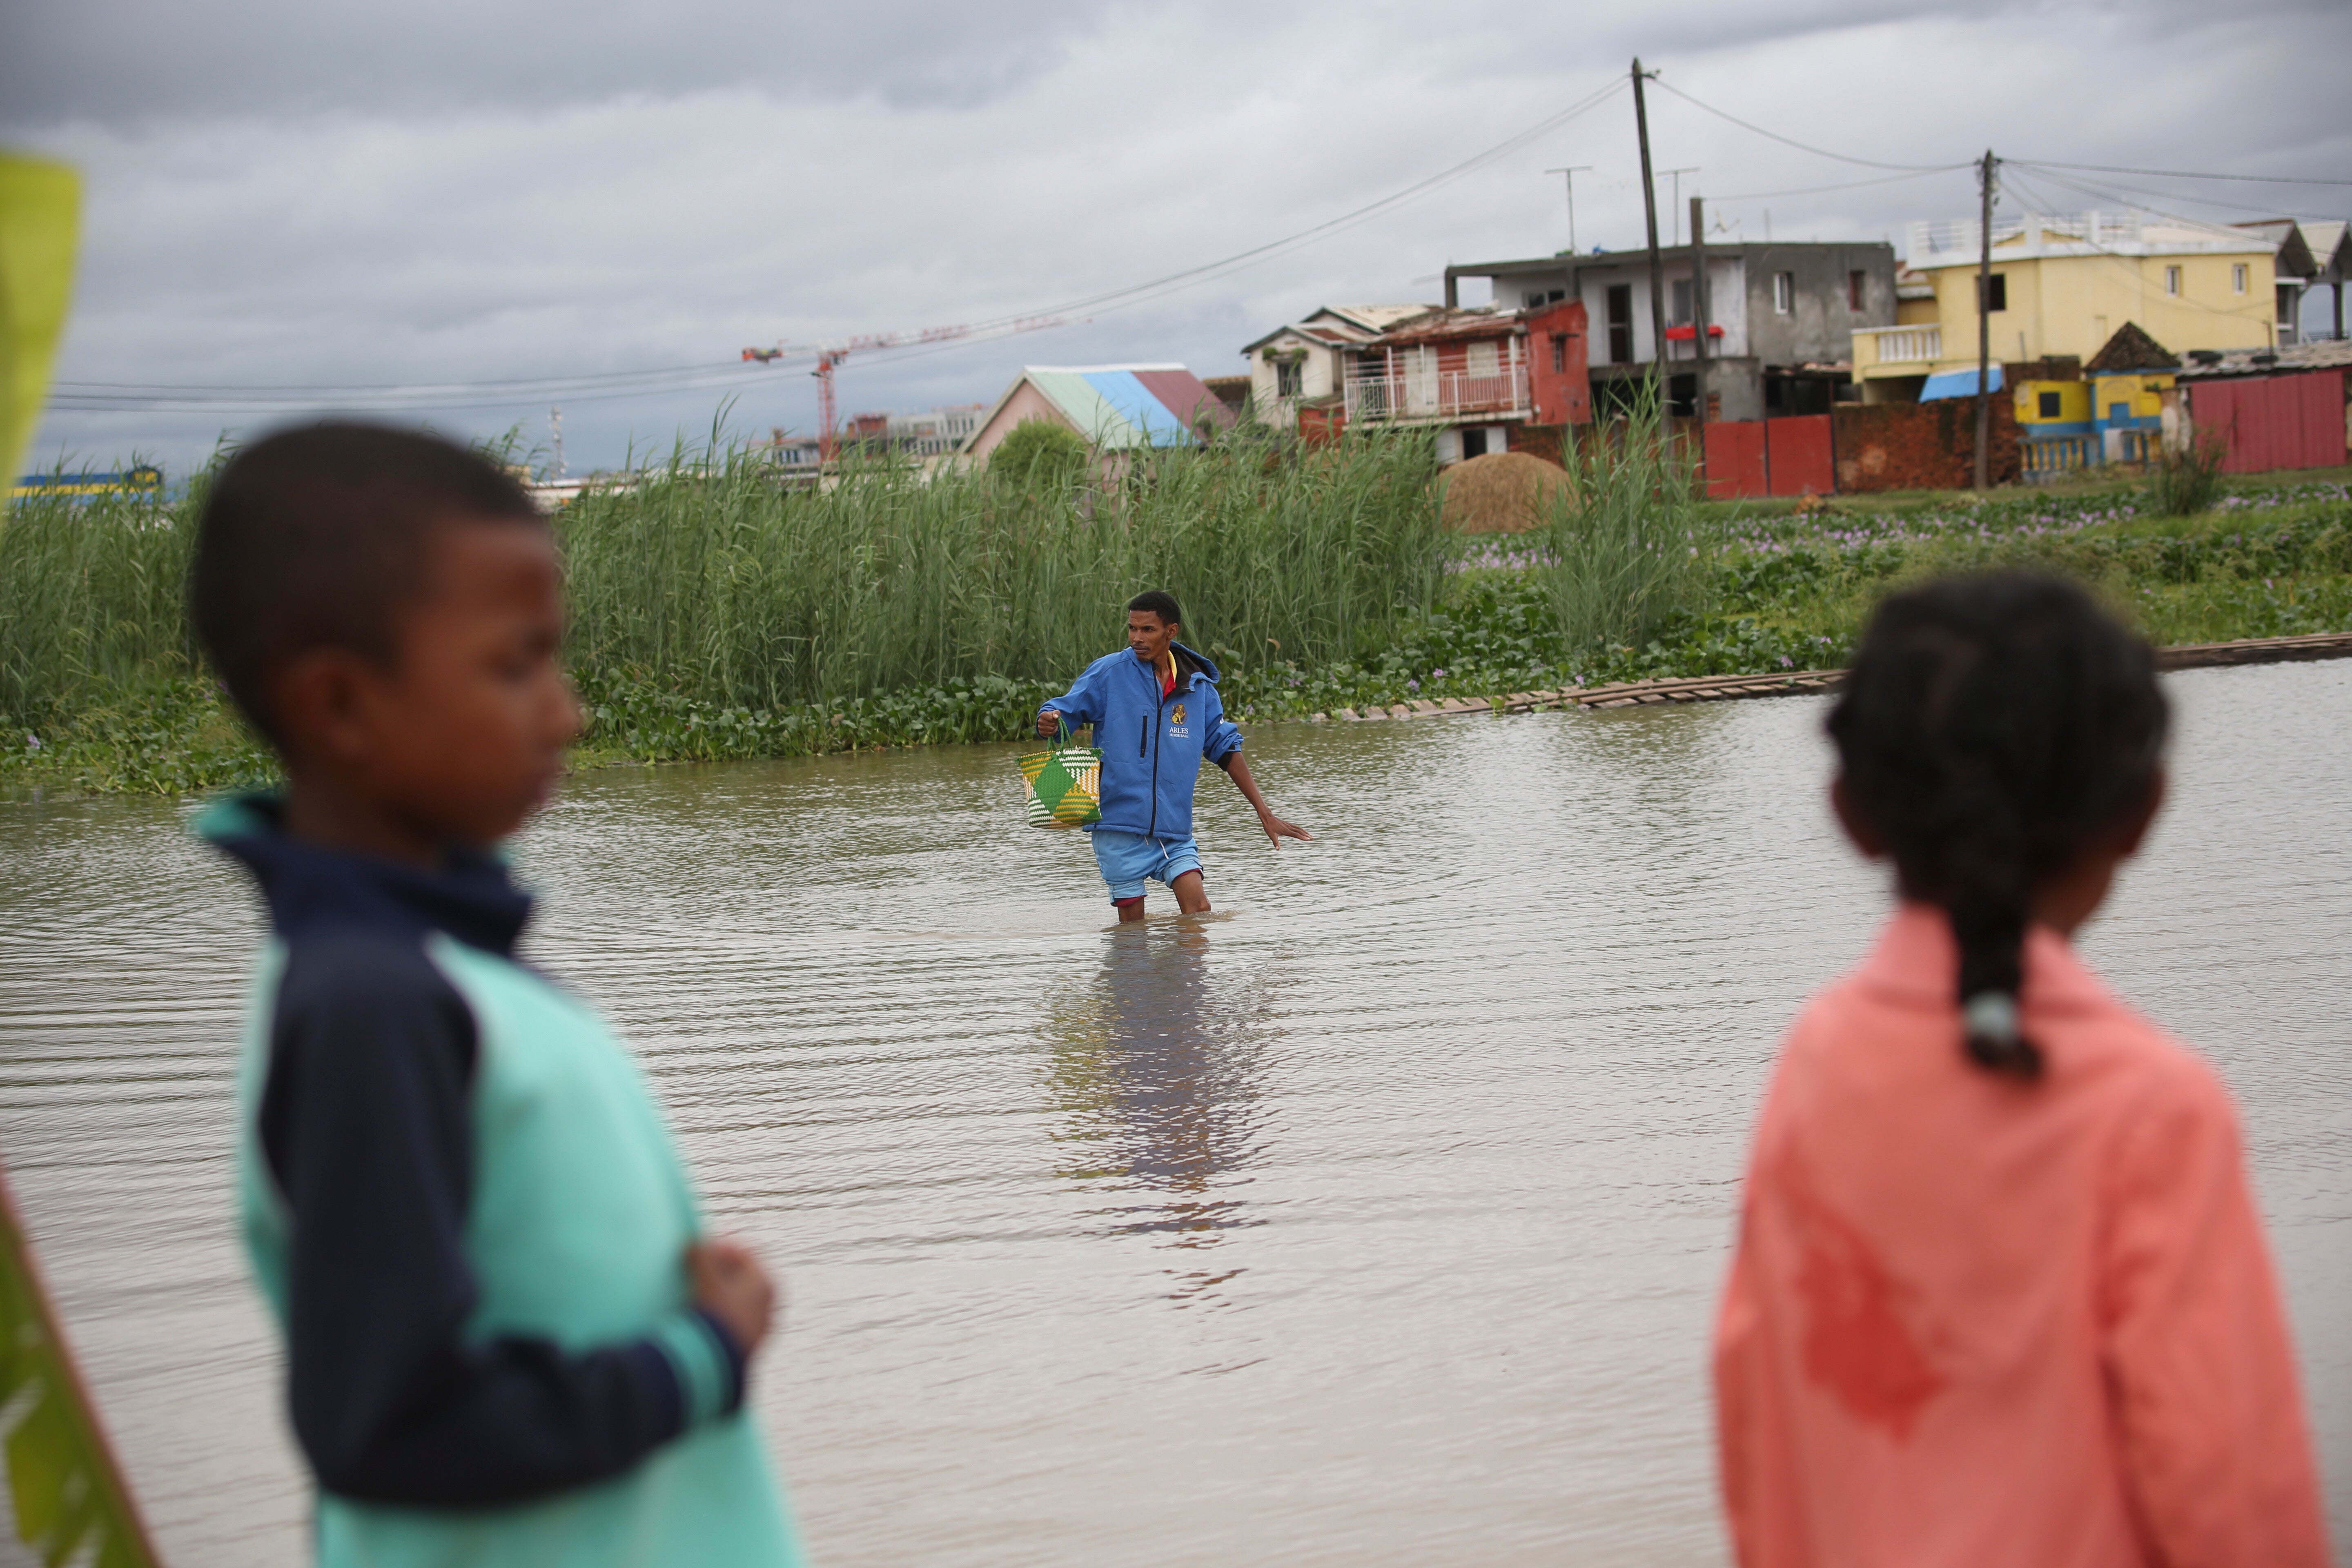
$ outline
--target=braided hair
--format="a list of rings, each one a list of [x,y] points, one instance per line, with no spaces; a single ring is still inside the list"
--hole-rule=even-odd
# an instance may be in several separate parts
[[[2042,1070],[2042,1052],[2018,1027],[2026,926],[2036,889],[2146,806],[2157,784],[2168,716],[2149,647],[2109,617],[2081,588],[2046,574],[2000,573],[1945,578],[1888,597],[1873,616],[1827,729],[1841,755],[1846,807],[1892,855],[1902,896],[1943,909],[1959,946],[1958,990],[1968,1056],[1986,1068],[2032,1080]]]

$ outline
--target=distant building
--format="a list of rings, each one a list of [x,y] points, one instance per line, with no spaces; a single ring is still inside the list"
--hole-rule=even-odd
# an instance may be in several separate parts
[[[1586,368],[1586,320],[1580,304],[1569,300],[1525,311],[1435,307],[1328,307],[1248,344],[1259,420],[1313,437],[1346,426],[1378,425],[1435,427],[1437,457],[1443,464],[1510,448],[1517,427],[1583,423],[1591,417]]]
[[[2231,226],[2261,235],[2274,244],[2273,273],[2277,307],[2276,345],[2284,348],[2305,341],[2301,321],[2304,297],[2315,287],[2328,289],[2333,296],[2332,331],[2325,335],[2339,341],[2346,337],[2342,295],[2347,259],[2347,225],[2340,221],[2282,218],[2236,224]]]
[[[1374,340],[1389,327],[1436,308],[1423,303],[1351,306],[1326,306],[1244,346],[1242,352],[1250,365],[1251,391],[1259,421],[1286,428],[1296,427],[1302,406],[1328,405],[1339,398],[1348,371],[1347,355]]]
[[[2347,341],[2345,300],[2347,270],[2352,270],[2352,226],[2340,219],[2306,222],[2301,225],[2318,269],[2305,281],[2306,288],[2326,288],[2332,298],[2332,330],[2328,335],[2335,341]]]
[[[1709,334],[1706,418],[1728,420],[1826,412],[1849,380],[1853,331],[1892,325],[1898,320],[1894,249],[1885,243],[1740,243],[1706,246]],[[1648,252],[1632,250],[1451,266],[1444,272],[1448,303],[1456,300],[1460,279],[1488,279],[1497,309],[1531,310],[1563,300],[1580,301],[1591,324],[1591,377],[1594,405],[1602,412],[1622,405],[1648,376],[1660,353],[1654,336]],[[1695,247],[1664,247],[1666,394],[1673,415],[1696,416]]]
[[[976,403],[938,407],[923,413],[890,416],[885,434],[894,449],[921,457],[943,456],[959,450],[976,429],[989,405]]]
[[[2128,321],[2178,352],[2265,347],[2275,336],[2274,239],[2259,233],[2186,220],[2095,212],[2061,216],[2031,215],[1994,220],[1989,307],[1991,362],[2028,364],[2089,359]],[[1911,401],[1924,396],[1973,395],[1979,346],[1978,276],[1982,239],[1973,220],[1913,224],[1907,236],[1906,268],[1935,287],[1936,321],[1877,327],[1857,325],[1852,335],[1853,373],[1870,401]]]
[[[1209,387],[1180,363],[1024,368],[1003,395],[977,419],[961,451],[969,458],[982,458],[1023,422],[1042,417],[1074,430],[1099,451],[1198,444],[1207,434],[1231,426],[1234,416]]]
[[[1202,383],[1237,418],[1242,416],[1253,393],[1253,377],[1244,374],[1236,375],[1202,377]]]
[[[2178,358],[2133,322],[2126,321],[2074,375],[2021,378],[2012,391],[2025,479],[2041,480],[2102,463],[2145,463],[2156,453],[2161,437],[2165,395],[2175,386]],[[1974,371],[1956,373],[1973,393]],[[2070,362],[2061,361],[2048,368],[2070,368]]]
[[[838,434],[839,445],[845,454],[854,451],[868,456],[888,455],[926,460],[953,454],[971,434],[988,405],[976,403],[941,406],[912,415],[865,411],[848,416]],[[821,468],[819,438],[814,435],[798,435],[778,426],[762,447],[771,461],[787,469],[817,473]]]

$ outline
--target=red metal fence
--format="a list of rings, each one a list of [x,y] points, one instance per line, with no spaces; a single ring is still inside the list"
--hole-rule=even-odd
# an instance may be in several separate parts
[[[2192,420],[2199,433],[2220,432],[2225,444],[2224,473],[2337,466],[2347,461],[2346,394],[2343,371],[2319,371],[2255,378],[2197,381],[2189,393]]]
[[[1819,415],[1752,421],[1710,423],[1704,426],[1706,490],[1711,500],[1832,493],[1836,483],[1832,416]]]

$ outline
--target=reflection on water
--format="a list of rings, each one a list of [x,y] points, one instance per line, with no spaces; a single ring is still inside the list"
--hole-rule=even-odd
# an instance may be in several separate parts
[[[1257,1135],[1255,1078],[1270,1021],[1270,993],[1264,974],[1213,980],[1209,923],[1181,917],[1121,925],[1106,932],[1100,973],[1093,984],[1055,994],[1045,1025],[1055,1101],[1068,1123],[1055,1137],[1070,1146],[1064,1173],[1108,1203],[1096,1210],[1117,1234],[1160,1233],[1172,1247],[1207,1253],[1234,1227],[1252,1223],[1240,1196]],[[1185,1271],[1171,1295],[1186,1303],[1210,1297],[1240,1271],[1219,1273],[1205,1258]]]
[[[1025,831],[1009,750],[976,748],[714,769],[617,770],[578,779],[519,847],[524,872],[549,895],[530,954],[616,1017],[669,1111],[716,1224],[751,1238],[785,1273],[791,1306],[752,1392],[827,1568],[1174,1568],[1719,1563],[1705,1352],[1754,1103],[1787,1018],[1868,942],[1885,892],[1839,843],[1823,809],[1820,700],[1266,731],[1250,739],[1260,776],[1318,839],[1273,852],[1234,791],[1203,788],[1198,823],[1219,916],[1115,928],[1080,837]],[[301,1493],[278,1412],[275,1355],[235,1248],[228,1201],[229,1068],[255,925],[247,891],[184,836],[169,803],[0,803],[0,1145],[142,1499],[174,1563],[286,1568],[303,1561]],[[2127,997],[2209,1054],[2245,1108],[2248,1152],[2287,1289],[2340,1539],[2352,1521],[2352,661],[2169,677],[2182,712],[2174,804],[2084,952]]]

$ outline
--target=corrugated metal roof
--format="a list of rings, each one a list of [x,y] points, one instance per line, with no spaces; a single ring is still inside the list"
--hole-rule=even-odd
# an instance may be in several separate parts
[[[1085,380],[1153,445],[1180,444],[1190,437],[1190,426],[1176,417],[1129,370],[1108,370],[1085,373]]]
[[[1517,317],[1489,308],[1432,310],[1397,326],[1383,335],[1383,342],[1393,344],[1433,342],[1451,339],[1508,335],[1522,329]]]
[[[1376,334],[1395,323],[1435,308],[1426,304],[1379,304],[1375,305],[1326,306],[1318,314],[1328,312],[1355,323]]]
[[[1135,372],[1136,377],[1168,410],[1184,423],[1189,429],[1197,431],[1203,418],[1227,429],[1235,422],[1233,411],[1205,381],[1184,369],[1157,371],[1146,370]],[[1249,384],[1248,376],[1235,378],[1245,391]]]
[[[2244,350],[2226,352],[2214,363],[2200,363],[2193,352],[2177,375],[2183,380],[2286,374],[2303,371],[2352,368],[2352,340],[2322,339],[2275,350]]]
[[[1062,367],[1025,366],[1014,387],[1026,381],[1045,395],[1077,432],[1100,449],[1118,450],[1142,446],[1183,446],[1197,441],[1196,420],[1204,417],[1229,425],[1230,414],[1206,385],[1180,363]]]

